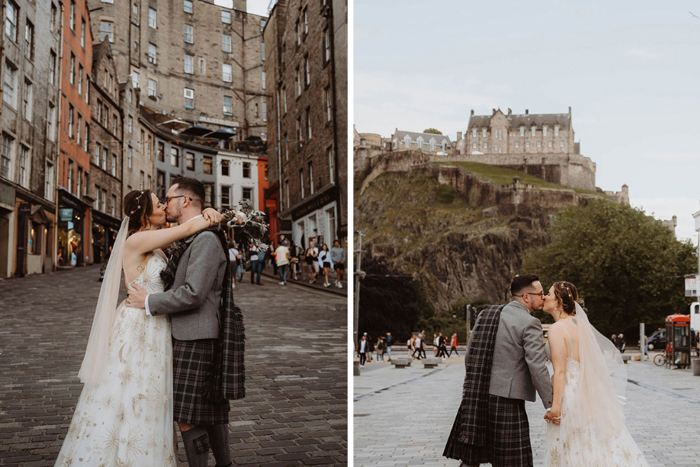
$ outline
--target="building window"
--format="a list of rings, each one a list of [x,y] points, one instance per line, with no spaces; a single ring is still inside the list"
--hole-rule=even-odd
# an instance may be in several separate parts
[[[193,44],[194,42],[194,37],[193,26],[191,25],[185,24],[184,27],[184,40],[186,43]]]
[[[109,151],[109,147],[104,145],[103,150],[101,156],[101,162],[100,166],[102,170],[107,170],[107,159]]]
[[[300,68],[296,67],[295,79],[296,95],[298,98],[301,94],[302,90],[301,81]]]
[[[112,154],[111,167],[111,174],[112,176],[116,176],[117,168],[117,156],[116,154]]]
[[[160,162],[164,162],[164,160],[165,146],[163,142],[158,142],[158,151],[157,153],[158,159]]]
[[[230,11],[223,11],[222,9],[221,14],[221,19],[222,23],[227,24],[231,24],[231,15]]]
[[[83,122],[83,119],[79,112],[78,115],[77,121],[76,136],[76,141],[78,146],[82,145],[81,144],[81,130]]]
[[[99,210],[99,199],[100,189],[99,185],[95,184],[94,187],[94,194],[93,209],[98,210]]]
[[[324,32],[324,64],[328,63],[331,57],[330,33],[330,28],[326,28]]]
[[[200,58],[199,61],[199,72],[201,75],[205,75],[206,73],[205,59],[204,58]]]
[[[70,193],[74,193],[73,179],[74,175],[73,176],[74,168],[74,162],[70,159],[68,163],[67,182],[68,186],[68,190]]]
[[[80,41],[81,45],[85,50],[86,32],[86,24],[81,18],[81,36]]]
[[[222,35],[222,51],[226,52],[231,53],[232,49],[231,35],[224,35],[226,34]]]
[[[232,66],[233,65],[224,63],[223,65],[222,63],[222,80],[225,82],[232,82]]]
[[[54,200],[54,165],[48,161],[47,165],[45,179],[45,193],[44,195],[47,200],[52,201]]]
[[[100,211],[105,212],[106,212],[106,203],[107,193],[105,189],[101,189],[100,194]]]
[[[265,42],[261,43],[261,59],[264,63],[266,57],[265,52]]]
[[[242,174],[243,178],[251,178],[251,163],[247,162],[243,162],[242,165]]]
[[[193,14],[193,1],[191,0],[184,0],[184,12],[186,13]]]
[[[332,104],[330,87],[327,87],[324,91],[324,97],[325,101],[327,122],[330,122],[332,118]]]
[[[488,148],[488,143],[484,142],[483,144],[483,148],[486,149]]]
[[[47,136],[50,141],[55,142],[56,140],[56,128],[57,118],[56,107],[50,102],[48,106],[47,127]]]
[[[140,171],[139,189],[142,190],[145,188],[145,173],[142,171]]]
[[[295,26],[297,41],[297,45],[298,47],[301,43],[301,29],[300,22],[301,21],[297,20]]]
[[[132,87],[135,88],[139,88],[140,86],[140,76],[138,72],[134,71],[133,70],[131,74],[132,82]]]
[[[56,70],[57,61],[57,57],[56,53],[52,50],[50,51],[49,70],[49,83],[53,85],[55,84]]]
[[[548,141],[548,147],[551,148],[553,147],[553,141]]]
[[[525,144],[526,148],[530,148],[530,142],[528,141],[527,140]]]
[[[497,131],[496,129],[496,135],[498,139],[502,141],[502,129],[498,129]]]
[[[75,112],[73,104],[69,104],[68,126],[68,136],[73,139],[74,133],[74,116]]]
[[[542,147],[542,142],[540,141],[537,142],[537,147],[540,148]]]
[[[18,181],[21,186],[28,188],[29,182],[29,174],[28,170],[30,167],[29,165],[31,158],[29,154],[29,150],[25,145],[21,145],[20,151],[19,164],[19,177]]]
[[[106,39],[110,42],[114,42],[113,37],[113,22],[109,21],[100,21],[100,40],[103,41]]]
[[[334,172],[335,164],[334,155],[332,147],[329,147],[327,150],[328,161],[329,171],[329,179],[331,184],[335,184],[335,176]]]
[[[311,117],[310,108],[306,108],[306,132],[307,140],[310,140],[312,137],[312,132]]]
[[[195,157],[194,153],[190,152],[187,152],[185,156],[186,164],[186,169],[189,170],[194,171],[195,169]]]
[[[233,101],[232,96],[224,96],[223,99],[223,111],[224,115],[229,115],[230,117],[233,113]]]
[[[78,79],[77,86],[78,94],[82,96],[83,71],[83,67],[80,63],[78,66]]]
[[[221,175],[224,176],[229,176],[229,160],[225,159],[224,158],[221,162]]]
[[[519,142],[515,142],[515,148],[519,148]]]
[[[148,80],[148,96],[151,97],[157,97],[157,84],[155,80],[149,79]]]
[[[58,12],[56,5],[52,3],[51,6],[50,27],[50,31],[53,32],[57,30],[56,26],[57,24],[57,10]]]
[[[132,165],[133,159],[133,148],[131,147],[129,147],[127,153],[127,165],[128,169],[131,169],[133,164]]]
[[[194,72],[194,56],[186,54],[185,53],[184,60],[184,72],[188,74],[193,74]]]
[[[266,24],[266,20],[265,19],[261,19],[260,27],[261,33],[264,29]]]
[[[69,25],[71,30],[75,32],[75,8],[76,6],[74,1],[71,1],[70,5],[69,14]]]
[[[229,208],[230,206],[230,197],[231,187],[229,186],[221,186],[221,207],[224,208]]]
[[[130,114],[127,119],[127,131],[128,133],[132,133],[133,129],[133,118]]]
[[[285,115],[287,112],[287,100],[286,87],[283,87],[282,89],[282,93],[283,109]]]
[[[562,141],[564,140],[560,141],[560,148],[564,148],[564,141]]]
[[[472,147],[472,149],[477,149],[477,143],[475,142],[473,142]]]
[[[536,134],[536,127],[534,124],[531,128],[531,135],[533,138]]]
[[[99,166],[100,160],[101,147],[101,143],[100,142],[96,142],[95,145],[94,165]]]
[[[210,184],[205,184],[205,205],[210,206],[212,205],[212,185]]]
[[[148,24],[150,28],[156,29],[157,27],[157,12],[154,8],[149,8],[148,15]]]
[[[28,20],[25,26],[25,57],[30,60],[33,60],[34,52],[34,27]]]
[[[194,109],[194,90],[189,88],[184,88],[184,102],[185,108],[190,109]]]
[[[304,29],[304,34],[307,35],[309,31],[309,26],[308,9],[306,8],[305,7],[303,11]]]
[[[171,155],[170,153],[171,165],[174,167],[179,167],[179,151],[177,148],[171,147]]]
[[[23,96],[23,117],[28,121],[32,121],[33,95],[33,87],[31,82],[25,79],[24,85]]]
[[[12,176],[12,164],[13,158],[14,140],[15,139],[4,133],[3,132],[0,153],[0,176],[10,180]]]
[[[243,187],[242,190],[242,199],[248,201],[252,203],[253,199],[253,189],[248,187]]]
[[[556,125],[554,126],[555,136],[559,136],[559,125]]]
[[[477,136],[477,129],[475,128],[473,128],[473,138],[476,138]]]
[[[297,118],[295,122],[295,130],[297,142],[302,140],[301,117],[297,117]]]
[[[111,201],[110,212],[112,216],[115,216],[116,215],[117,205],[117,196],[114,194],[112,194],[111,197]]]
[[[261,86],[263,90],[266,89],[266,72],[264,71],[262,71],[262,79]]]
[[[262,106],[263,110],[263,115],[262,117],[264,122],[268,121],[267,120],[267,106],[266,102],[263,102]]]
[[[206,174],[212,174],[213,172],[213,158],[210,156],[203,156],[203,173]]]
[[[156,64],[157,54],[157,48],[155,44],[149,43],[148,46],[148,62],[154,64]]]
[[[314,194],[314,186],[313,167],[312,162],[308,163],[309,183],[309,187],[310,195]]]
[[[543,136],[547,136],[548,128],[547,124],[546,126],[545,124],[543,127]]]
[[[310,84],[310,63],[307,55],[304,59],[305,79],[305,85],[308,87]]]
[[[75,83],[75,55],[71,52],[70,59],[69,80],[72,85],[76,84]]]
[[[300,191],[300,197],[302,200],[305,196],[304,185],[304,179],[303,168],[300,168],[299,171],[299,178],[298,176]]]

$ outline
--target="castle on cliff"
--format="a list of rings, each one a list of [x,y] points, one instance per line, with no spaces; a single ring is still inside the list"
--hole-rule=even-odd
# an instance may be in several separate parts
[[[567,114],[532,114],[526,109],[524,114],[513,114],[510,108],[505,115],[500,109],[493,109],[492,115],[475,115],[472,109],[465,137],[459,131],[455,144],[454,154],[460,160],[490,164],[518,170],[557,184],[594,191],[596,187],[595,181],[596,165],[591,159],[582,155],[580,151],[580,144],[574,141],[571,106]]]

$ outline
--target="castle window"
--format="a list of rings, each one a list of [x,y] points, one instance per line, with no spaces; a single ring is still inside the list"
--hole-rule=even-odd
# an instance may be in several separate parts
[[[520,136],[523,137],[525,136],[525,128],[526,127],[522,126],[520,128]]]
[[[526,148],[530,148],[530,142],[528,141],[526,141]]]
[[[564,140],[560,141],[560,148],[564,148],[564,141],[562,141]]]
[[[502,140],[502,129],[498,129],[497,131],[496,129],[497,137],[500,140]]]
[[[531,135],[534,137],[536,134],[536,127],[534,124],[531,128]]]
[[[540,141],[537,142],[537,147],[540,148],[542,147],[542,142]]]
[[[478,143],[474,142],[472,147],[473,149],[477,149],[477,144]]]
[[[519,148],[519,142],[515,142],[515,148]]]
[[[551,148],[553,147],[553,141],[548,141],[548,147]]]
[[[487,130],[488,129],[484,128],[482,130],[482,136],[485,137],[487,136]]]
[[[488,143],[484,142],[486,143],[483,143],[483,148],[486,149],[488,148]]]
[[[555,136],[557,136],[559,135],[559,125],[556,125],[554,126]]]
[[[473,137],[476,138],[477,136],[477,130],[475,127],[473,130]]]
[[[549,126],[545,125],[543,127],[543,136],[547,136],[548,127]]]

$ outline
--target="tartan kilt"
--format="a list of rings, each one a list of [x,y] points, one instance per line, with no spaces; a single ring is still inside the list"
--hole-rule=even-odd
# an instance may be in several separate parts
[[[186,341],[181,341],[173,338],[173,387],[174,409],[174,421],[196,425],[207,425],[228,424],[230,407],[228,400],[221,403],[214,403],[204,397],[203,393],[212,382],[212,368],[218,340],[213,339]]]
[[[486,438],[486,446],[467,445],[459,441],[459,413],[456,419],[449,437],[443,456],[460,460],[469,465],[478,465],[482,463],[490,463],[495,467],[533,467],[533,459],[529,433],[529,425],[525,407],[525,401],[516,399],[509,399],[489,394],[488,415],[488,422]]]

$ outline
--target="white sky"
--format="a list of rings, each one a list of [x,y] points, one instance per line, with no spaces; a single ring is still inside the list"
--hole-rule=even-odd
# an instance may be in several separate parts
[[[268,7],[272,0],[247,0],[247,12],[250,13],[259,15],[264,16],[268,16]]]
[[[581,142],[581,152],[597,164],[596,186],[618,192],[623,184],[629,184],[631,203],[662,220],[678,216],[677,237],[697,241],[692,214],[700,210],[700,149],[698,142],[700,99],[700,22],[690,12],[700,16],[700,2],[693,0],[660,1],[656,0],[557,0],[503,1],[443,0],[432,2],[413,0],[354,0],[354,111],[357,130],[390,136],[396,127],[417,132],[432,126],[455,139],[457,131],[465,132],[471,109],[477,114],[491,114],[493,108],[512,109],[514,113],[566,113],[571,105],[576,140]]]

